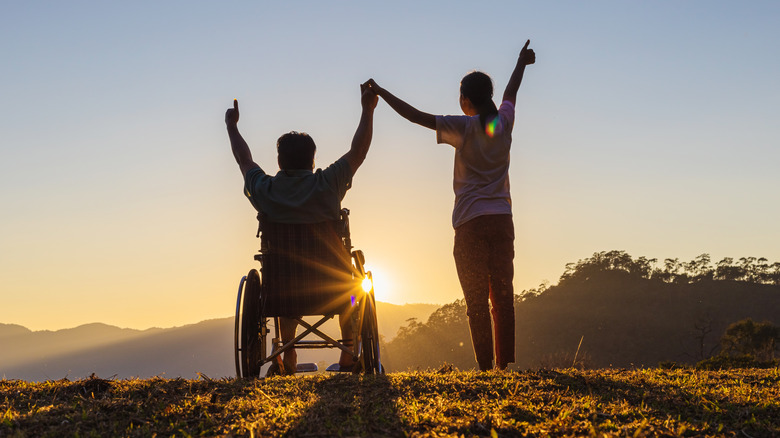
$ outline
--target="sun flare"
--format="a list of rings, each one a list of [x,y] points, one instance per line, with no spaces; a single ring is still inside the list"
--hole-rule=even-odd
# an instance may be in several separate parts
[[[362,288],[364,292],[369,292],[372,290],[373,286],[373,282],[371,277],[367,276],[363,279],[362,284]]]
[[[371,272],[375,298],[379,301],[392,301],[394,291],[392,282],[386,272],[379,268],[372,266],[366,265],[366,270]],[[367,285],[364,281],[363,287],[365,288]],[[372,284],[368,284],[369,289]]]

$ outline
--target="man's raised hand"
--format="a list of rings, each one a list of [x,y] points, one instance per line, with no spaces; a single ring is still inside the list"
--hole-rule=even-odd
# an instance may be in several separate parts
[[[377,94],[380,94],[382,88],[377,84],[373,78],[371,78],[363,84],[367,86],[371,89]]]
[[[368,81],[360,85],[361,93],[361,105],[367,108],[374,109],[378,102],[378,96],[375,90],[370,86],[369,81]]]
[[[226,112],[225,117],[225,124],[237,124],[239,117],[239,111],[237,99],[234,99],[234,103],[233,108],[229,108]]]
[[[525,44],[521,51],[519,55],[519,62],[523,65],[529,65],[535,63],[535,53],[532,49],[528,49],[529,44],[530,42],[530,38]]]

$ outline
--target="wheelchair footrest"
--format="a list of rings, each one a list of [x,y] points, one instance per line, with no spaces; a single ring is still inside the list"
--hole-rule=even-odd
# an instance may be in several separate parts
[[[307,349],[324,348],[337,348],[326,341],[322,340],[301,340],[295,343],[295,348]]]
[[[353,371],[354,366],[343,367],[338,364],[339,363],[334,363],[326,368],[327,373],[328,372],[345,372],[352,373]]]
[[[318,366],[314,363],[298,363],[296,368],[296,372],[298,373],[313,372],[317,372],[318,370]]]

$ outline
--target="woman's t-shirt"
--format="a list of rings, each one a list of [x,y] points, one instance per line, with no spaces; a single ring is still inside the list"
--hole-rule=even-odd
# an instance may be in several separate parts
[[[478,216],[498,214],[512,214],[509,178],[508,174],[510,158],[511,136],[514,120],[514,105],[508,101],[504,101],[498,111],[498,116],[488,122],[483,130],[479,116],[436,116],[437,143],[451,144],[455,150],[453,187],[455,194],[455,200],[452,219],[454,228]]]

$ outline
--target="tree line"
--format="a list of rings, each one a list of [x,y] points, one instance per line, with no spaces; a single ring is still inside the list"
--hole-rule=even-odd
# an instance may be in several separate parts
[[[677,258],[666,258],[661,266],[657,266],[659,259],[642,257],[634,259],[624,251],[614,250],[594,253],[592,257],[567,264],[565,270],[560,279],[560,283],[588,278],[592,273],[607,271],[622,271],[634,276],[647,279],[657,279],[667,283],[690,284],[705,281],[738,281],[757,284],[780,285],[780,262],[770,263],[765,257],[744,257],[736,259],[729,257],[724,258],[713,265],[710,255],[705,253],[688,262],[681,261]]]

